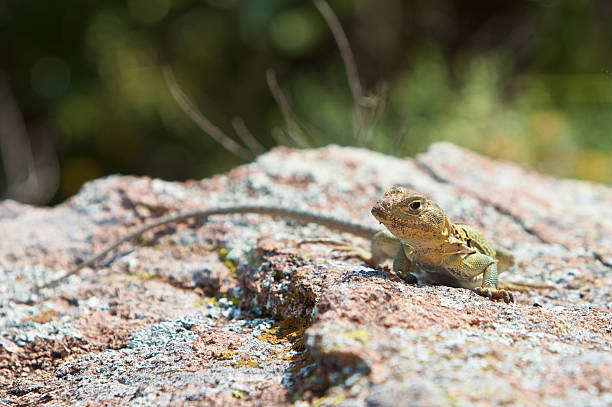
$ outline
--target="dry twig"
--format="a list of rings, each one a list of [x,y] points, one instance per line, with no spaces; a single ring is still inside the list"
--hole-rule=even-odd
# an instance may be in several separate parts
[[[266,150],[261,143],[260,144],[257,140],[252,134],[247,127],[243,119],[239,117],[232,118],[232,125],[235,131],[238,136],[249,149],[256,155],[263,154]]]
[[[338,47],[346,70],[348,81],[355,107],[354,113],[356,132],[359,140],[365,141],[365,137],[367,122],[366,114],[364,106],[369,104],[367,100],[363,97],[363,89],[359,79],[356,63],[348,40],[336,15],[326,1],[322,0],[313,0],[314,5],[320,12],[330,29]]]
[[[214,139],[228,151],[241,158],[247,161],[251,161],[255,158],[255,154],[237,143],[212,123],[200,112],[196,108],[179,87],[173,74],[171,69],[167,66],[163,68],[163,74],[172,95],[184,112],[206,133]]]
[[[307,130],[298,120],[288,100],[282,91],[278,83],[274,70],[268,68],[267,75],[267,83],[272,95],[279,107],[288,125],[288,134],[292,141],[299,147],[303,148],[314,145],[315,143]]]

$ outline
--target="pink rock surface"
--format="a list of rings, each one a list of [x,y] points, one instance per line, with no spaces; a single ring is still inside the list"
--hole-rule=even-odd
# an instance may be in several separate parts
[[[279,147],[250,164],[209,179],[179,183],[117,175],[88,183],[77,196],[54,208],[36,208],[9,201],[0,203],[0,336],[0,404],[99,405],[287,405],[292,404],[393,406],[402,405],[499,405],[604,406],[612,404],[612,267],[612,190],[606,186],[547,177],[508,163],[494,161],[443,142],[414,159],[399,159],[364,150],[332,146],[306,152]],[[391,185],[404,185],[426,193],[446,210],[451,219],[480,227],[495,243],[513,250],[518,266],[501,276],[508,280],[553,285],[557,289],[518,294],[518,305],[508,305],[479,297],[468,290],[426,284],[409,285],[380,270],[371,269],[356,259],[343,259],[328,246],[317,244],[297,245],[304,239],[321,237],[348,240],[367,249],[367,241],[320,227],[255,215],[223,216],[159,228],[136,242],[125,244],[93,269],[87,269],[55,288],[35,294],[33,286],[62,275],[66,270],[130,228],[166,214],[233,204],[267,204],[304,209],[376,227],[377,223],[368,212],[372,205]]]

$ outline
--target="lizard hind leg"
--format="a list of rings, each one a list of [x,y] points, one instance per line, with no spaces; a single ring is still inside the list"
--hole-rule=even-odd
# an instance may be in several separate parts
[[[492,300],[500,299],[507,303],[516,303],[516,299],[512,292],[505,289],[500,289],[498,286],[497,263],[494,262],[489,264],[484,271],[483,276],[482,285],[473,289],[476,294],[486,297]]]
[[[515,303],[515,297],[511,292],[498,287],[498,274],[497,261],[493,258],[482,253],[472,253],[465,256],[449,256],[447,263],[449,267],[454,273],[457,278],[464,281],[470,279],[475,279],[482,274],[481,286],[474,287],[470,284],[464,286],[473,290],[478,295],[494,300],[500,299],[507,303]]]

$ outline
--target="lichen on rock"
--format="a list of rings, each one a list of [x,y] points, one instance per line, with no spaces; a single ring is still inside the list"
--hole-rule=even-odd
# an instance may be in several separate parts
[[[505,405],[604,406],[612,404],[612,305],[611,240],[612,232],[612,190],[604,185],[548,178],[513,164],[491,160],[443,142],[415,159],[399,159],[360,149],[331,146],[316,150],[275,149],[251,163],[210,179],[180,183],[116,175],[88,183],[76,197],[54,208],[37,208],[8,201],[0,202],[0,229],[9,238],[0,241],[0,404],[227,405],[403,405],[407,400],[416,405]],[[127,243],[93,269],[86,269],[56,288],[35,295],[33,287],[63,274],[76,262],[152,216],[233,204],[270,204],[308,210],[376,227],[368,210],[391,185],[403,185],[422,191],[436,202],[455,220],[482,229],[492,241],[513,251],[518,265],[501,276],[511,281],[553,284],[556,289],[519,294],[516,306],[490,301],[464,289],[427,284],[409,285],[385,271],[372,269],[357,259],[346,259],[325,244],[298,244],[304,240],[324,237],[351,242],[367,250],[368,241],[322,228],[256,215],[223,216],[161,228],[142,237],[149,244]]]

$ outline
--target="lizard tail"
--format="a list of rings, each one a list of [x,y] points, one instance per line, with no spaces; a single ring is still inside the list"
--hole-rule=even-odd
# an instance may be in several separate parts
[[[535,284],[516,282],[498,282],[498,288],[513,291],[523,292],[527,292],[533,289],[545,289],[558,290],[555,286],[544,284]]]
[[[191,211],[161,218],[156,221],[140,226],[108,245],[100,251],[76,266],[63,276],[40,286],[36,289],[52,288],[60,284],[86,267],[92,266],[100,259],[124,243],[140,236],[144,233],[157,227],[190,219],[205,219],[211,216],[229,214],[260,214],[274,216],[306,223],[315,223],[331,229],[370,239],[377,233],[377,229],[342,220],[329,216],[321,215],[293,209],[276,207],[254,206],[230,206],[230,207]]]

